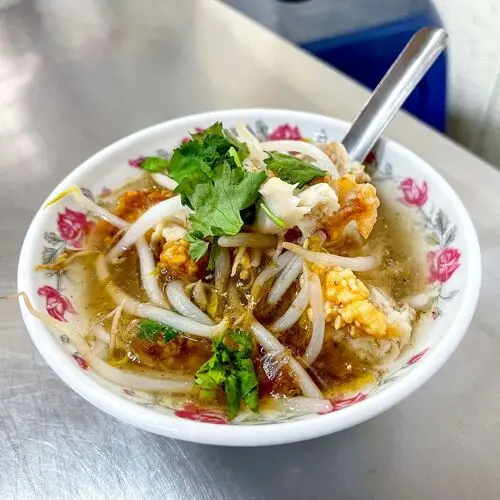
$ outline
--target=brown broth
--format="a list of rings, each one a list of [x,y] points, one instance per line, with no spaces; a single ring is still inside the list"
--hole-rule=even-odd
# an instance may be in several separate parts
[[[356,274],[363,282],[383,289],[397,301],[424,290],[425,280],[419,247],[414,243],[420,239],[419,230],[382,197],[378,220],[368,241],[363,248],[343,253],[354,256],[377,254],[382,255],[382,266],[374,271]],[[211,356],[211,344],[209,340],[182,336],[168,343],[136,340],[132,337],[128,340],[121,340],[109,362],[135,370],[146,368],[161,371],[175,371],[192,374]],[[378,376],[375,368],[351,352],[345,342],[328,325],[322,351],[308,371],[325,395],[330,396],[358,389]],[[253,357],[259,380],[260,396],[293,396],[301,393],[286,365],[270,358],[259,347]],[[87,312],[93,322],[116,308],[95,275],[95,255],[90,255],[82,259],[83,265],[82,281],[85,285],[84,293]],[[117,265],[109,266],[112,281],[130,295],[142,301],[148,300],[141,286],[137,254],[131,249]],[[301,357],[305,351],[311,334],[310,323],[305,316],[295,326],[277,335],[278,339],[294,356]],[[287,292],[280,303],[274,307],[266,307],[263,300],[255,310],[255,317],[265,325],[269,324],[284,313],[296,295],[298,287],[295,283]],[[123,313],[119,329],[123,331],[134,318]],[[108,319],[105,327],[110,328],[111,323]],[[225,399],[219,393],[218,398]]]
[[[383,194],[379,193],[381,204],[378,213],[378,219],[366,245],[363,250],[365,254],[381,253],[382,263],[378,269],[370,272],[358,273],[359,278],[367,284],[383,289],[397,301],[420,292],[425,288],[426,277],[419,247],[422,237],[420,228],[413,224],[405,214],[400,211],[397,206],[391,206],[389,200],[385,200]]]

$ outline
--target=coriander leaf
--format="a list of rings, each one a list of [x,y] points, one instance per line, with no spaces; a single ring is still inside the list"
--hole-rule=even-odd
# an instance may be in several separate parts
[[[252,360],[253,340],[250,334],[238,329],[230,329],[225,336],[216,337],[212,343],[212,357],[199,368],[195,376],[195,384],[200,390],[199,397],[202,399],[213,398],[218,387],[225,391],[227,403],[227,415],[230,420],[238,413],[240,406],[240,400],[243,399],[247,406],[253,411],[258,411],[258,380]]]
[[[208,248],[208,243],[204,239],[209,236],[236,235],[244,224],[241,212],[250,209],[244,214],[247,220],[253,213],[252,206],[257,200],[259,188],[266,178],[266,172],[246,172],[242,167],[242,160],[248,156],[248,148],[222,128],[222,124],[218,122],[207,129],[192,135],[192,140],[180,145],[174,152],[169,164],[168,175],[179,184],[175,191],[181,195],[183,203],[193,209],[190,219],[192,226],[188,239],[191,244],[189,254],[196,259],[202,258]]]
[[[237,346],[237,350],[232,350],[235,358],[236,372],[240,385],[242,397],[249,408],[253,411],[258,411],[258,381],[254,366],[251,358],[253,347],[253,341],[251,335],[244,331],[239,329],[233,329],[228,331],[227,338]]]
[[[252,360],[249,358],[239,358],[236,362],[238,369],[237,375],[239,380],[242,397],[245,402],[250,409],[255,412],[258,411],[258,380]]]
[[[263,182],[268,178],[264,171],[256,172],[250,172],[242,171],[243,178],[235,188],[233,202],[238,205],[240,210],[244,210],[254,204],[259,196],[259,189]],[[235,179],[237,179],[235,174]]]
[[[191,135],[194,140],[200,141],[204,140],[208,136],[219,136],[223,137],[223,127],[222,122],[215,122],[214,124]]]
[[[147,157],[141,160],[139,164],[141,168],[151,173],[155,173],[164,171],[168,168],[169,164],[169,160],[161,157]]]
[[[221,335],[214,337],[212,343],[212,352],[216,353],[224,349],[225,349],[224,335]]]
[[[203,389],[209,390],[213,390],[225,381],[226,377],[225,371],[222,363],[218,360],[216,356],[213,356],[200,367],[196,373],[195,384]]]
[[[232,170],[226,161],[215,168],[213,182],[201,183],[195,186],[194,191],[187,196],[194,212],[190,217],[193,230],[198,230],[205,236],[211,236],[234,235],[240,232],[243,222],[239,211],[247,208],[255,202],[259,194],[258,189],[266,178],[265,172],[250,173],[239,169]]]
[[[169,326],[165,325],[163,325],[163,331],[162,329],[164,343],[167,343],[172,340],[176,338],[179,334],[179,332],[173,328]]]
[[[217,158],[217,153],[212,149],[208,150],[203,148],[203,145],[196,141],[189,141],[178,147],[174,152],[170,161],[168,172],[169,176],[181,185],[185,179],[194,185],[198,182],[207,180],[203,167],[204,165],[208,165]]]
[[[231,136],[223,131],[221,122],[218,122],[199,133],[192,135],[192,140],[180,145],[179,147],[175,149],[171,159],[168,172],[170,177],[179,183],[177,191],[182,194],[186,194],[186,188],[191,188],[206,177],[211,178],[211,171],[215,165],[225,159],[230,160],[237,168],[237,164],[230,150],[236,151],[238,159],[244,159],[248,154],[248,149]],[[180,185],[186,180],[189,181],[185,186]]]
[[[231,157],[235,163],[237,167],[242,168],[243,168],[243,165],[234,147],[231,147],[228,152]]]
[[[160,332],[162,325],[155,321],[146,319],[139,322],[137,326],[137,338],[143,340],[147,340],[151,342],[156,342]]]
[[[189,251],[188,252],[191,257],[195,260],[199,260],[205,254],[208,249],[209,243],[201,239],[204,235],[199,231],[191,231],[185,236],[185,240],[190,243]]]
[[[230,373],[226,378],[224,386],[225,391],[226,395],[228,408],[227,413],[228,418],[231,419],[235,417],[239,411],[240,407],[240,403],[241,395],[240,385],[238,376],[234,373]]]
[[[233,146],[237,153],[240,160],[241,161],[248,157],[249,154],[249,150],[246,144],[241,142],[229,133],[230,132],[225,131],[225,135],[226,137]]]
[[[139,322],[137,326],[137,338],[143,340],[147,340],[151,342],[156,342],[161,334],[165,343],[169,342],[178,336],[178,331],[167,325],[148,319],[144,319]]]
[[[223,340],[215,338],[212,345],[213,356],[202,365],[197,371],[195,375],[195,385],[203,390],[202,395],[205,398],[209,398],[210,394],[210,390],[213,393],[218,386],[223,385],[226,379],[226,371],[221,354],[221,341],[223,349]]]
[[[248,148],[222,129],[222,123],[218,122],[210,127],[198,133],[192,135],[192,140],[182,144],[175,149],[169,165],[169,176],[180,184],[175,190],[184,196],[191,191],[196,184],[211,177],[211,171],[215,165],[224,160],[230,161],[232,166],[238,167],[238,164],[231,150],[236,152],[240,161],[248,156]]]
[[[247,357],[251,356],[253,348],[253,343],[252,338],[250,334],[240,329],[229,329],[227,335],[228,340],[236,346],[237,357]]]
[[[192,134],[192,138],[199,141],[209,137],[214,141],[213,137],[221,137],[225,139],[234,149],[237,154],[238,154],[239,160],[243,160],[248,156],[249,152],[248,148],[245,143],[240,142],[239,140],[234,137],[231,133],[224,129],[221,122],[216,122],[211,126],[195,134]],[[219,141],[220,145],[226,144],[221,141]]]
[[[304,160],[283,153],[271,152],[269,155],[264,161],[268,169],[274,173],[284,181],[293,184],[299,184],[299,187],[303,187],[307,183],[317,177],[324,176],[326,172]]]

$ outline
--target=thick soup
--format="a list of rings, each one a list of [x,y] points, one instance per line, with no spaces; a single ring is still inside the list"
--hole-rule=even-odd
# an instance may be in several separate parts
[[[142,159],[143,177],[102,197],[90,211],[96,221],[87,234],[85,249],[78,257],[64,255],[56,265],[64,265],[64,259],[80,273],[87,312],[91,325],[86,337],[88,362],[97,373],[120,385],[224,409],[229,420],[244,412],[256,413],[264,407],[300,401],[300,408],[328,408],[332,400],[376,381],[387,363],[397,358],[410,340],[419,314],[408,305],[408,298],[423,291],[425,284],[414,234],[394,207],[380,199],[362,165],[350,162],[343,147],[335,142],[322,147],[303,141],[260,142],[241,124],[234,137],[217,123],[180,145],[169,158],[149,157]]]

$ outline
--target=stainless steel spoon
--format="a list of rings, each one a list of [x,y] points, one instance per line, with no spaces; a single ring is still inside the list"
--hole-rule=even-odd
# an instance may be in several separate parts
[[[422,28],[411,39],[378,85],[361,111],[354,121],[350,129],[342,142],[349,154],[350,160],[362,162],[373,146],[407,98],[445,48],[447,44],[448,36],[444,30],[439,28]]]

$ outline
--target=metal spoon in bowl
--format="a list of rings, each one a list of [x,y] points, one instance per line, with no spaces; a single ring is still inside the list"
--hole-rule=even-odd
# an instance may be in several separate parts
[[[350,160],[362,162],[382,133],[410,94],[445,48],[447,44],[448,36],[444,30],[439,28],[423,28],[413,36],[376,88],[353,123],[350,129],[342,141],[349,155]]]

